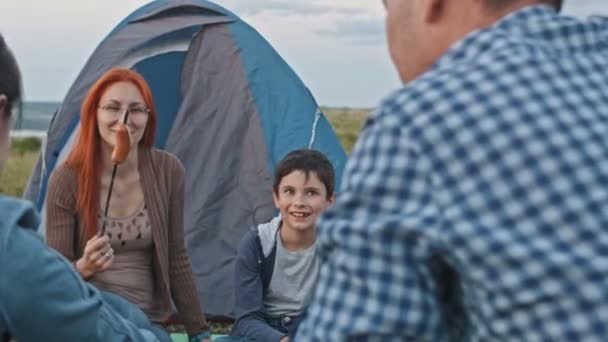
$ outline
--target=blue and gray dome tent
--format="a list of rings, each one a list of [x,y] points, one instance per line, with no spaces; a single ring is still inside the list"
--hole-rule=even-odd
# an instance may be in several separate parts
[[[280,56],[254,29],[226,9],[205,0],[153,1],[129,15],[100,43],[69,90],[50,126],[46,143],[26,192],[26,197],[38,204],[39,209],[43,211],[47,181],[54,168],[65,159],[74,141],[79,125],[79,109],[86,92],[96,79],[113,66],[129,67],[141,73],[151,86],[159,115],[155,145],[178,156],[186,168],[185,226],[187,245],[192,261],[198,289],[209,315],[231,316],[233,307],[233,262],[238,241],[250,225],[267,221],[275,214],[271,193],[274,166],[287,152],[298,148],[311,147],[323,151],[333,163],[339,178],[345,162],[346,156],[330,125],[319,109],[308,89]],[[44,221],[40,229],[44,234]]]

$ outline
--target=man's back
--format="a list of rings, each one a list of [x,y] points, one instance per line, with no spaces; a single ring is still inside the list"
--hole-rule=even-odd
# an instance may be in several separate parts
[[[440,61],[436,75],[432,72],[420,82],[421,88],[428,78],[429,85],[445,77],[445,83],[438,87],[442,100],[434,101],[436,110],[412,118],[412,139],[420,142],[421,158],[431,165],[434,202],[443,213],[432,234],[446,247],[446,259],[462,276],[464,295],[474,338],[531,340],[547,338],[573,340],[586,340],[608,335],[608,166],[608,21],[599,19],[592,25],[558,17],[545,7],[530,8],[505,19],[494,28],[464,41],[457,54],[465,53],[461,58],[452,54]],[[429,227],[420,227],[427,235]]]
[[[587,23],[559,16],[547,6],[532,6],[506,17],[490,29],[474,33],[452,48],[429,72],[389,97],[370,119],[348,164],[340,198],[319,226],[319,242],[324,260],[316,296],[298,337],[308,341],[322,339],[339,340],[351,336],[425,340],[441,340],[462,329],[470,340],[603,340],[608,334],[608,129],[608,21],[599,18]],[[461,304],[455,314],[441,296],[447,286],[455,285],[442,279],[438,265],[447,265],[456,272]]]

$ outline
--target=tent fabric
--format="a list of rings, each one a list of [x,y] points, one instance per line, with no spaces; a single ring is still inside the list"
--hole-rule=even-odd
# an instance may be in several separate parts
[[[191,50],[186,58],[182,78],[184,88],[181,111],[174,122],[171,136],[166,147],[180,158],[187,170],[187,184],[186,197],[185,232],[191,257],[205,262],[193,262],[193,270],[196,276],[205,280],[205,286],[201,291],[206,307],[232,306],[232,281],[228,282],[226,278],[234,275],[216,271],[231,263],[236,251],[233,242],[239,240],[243,232],[242,228],[254,224],[258,220],[268,220],[273,215],[272,202],[268,195],[272,185],[267,163],[268,158],[258,114],[247,86],[247,81],[237,50],[230,40],[229,30],[222,26],[206,27],[192,44],[201,48]]]
[[[26,191],[26,197],[35,202],[44,213],[46,184],[53,169],[65,159],[75,140],[79,127],[79,107],[88,89],[98,77],[113,66],[129,67],[141,73],[150,85],[159,114],[155,146],[175,154],[186,167],[185,220],[185,237],[199,293],[207,313],[212,316],[233,316],[233,265],[239,240],[250,226],[270,220],[275,213],[271,194],[274,166],[290,150],[309,147],[321,150],[328,156],[336,169],[338,184],[346,156],[331,126],[319,109],[311,93],[295,73],[263,37],[234,14],[213,3],[201,0],[175,1],[156,1],[144,6],[124,19],[98,46],[71,87],[52,121],[44,147]],[[42,222],[40,232],[44,235],[46,222]]]

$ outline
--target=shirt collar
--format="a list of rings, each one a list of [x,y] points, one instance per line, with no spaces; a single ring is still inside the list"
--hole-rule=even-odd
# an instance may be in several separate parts
[[[552,6],[541,4],[527,6],[505,16],[491,26],[478,30],[472,32],[463,39],[453,45],[434,65],[433,69],[441,68],[452,65],[452,63],[470,59],[488,50],[495,48],[497,44],[504,44],[504,41],[495,39],[497,34],[518,31],[523,34],[527,30],[541,31],[543,26],[551,25],[555,23],[555,17],[560,16]]]

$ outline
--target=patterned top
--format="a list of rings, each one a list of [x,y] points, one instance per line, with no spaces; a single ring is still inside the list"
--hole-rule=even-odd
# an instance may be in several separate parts
[[[137,211],[128,217],[114,218],[108,218],[106,233],[110,239],[110,244],[115,252],[114,260],[108,269],[103,272],[95,274],[91,282],[99,288],[119,295],[138,306],[154,322],[162,322],[161,312],[155,307],[154,292],[153,257],[153,242],[150,222],[147,208],[143,205]],[[103,216],[99,215],[99,225],[103,225]]]
[[[529,6],[504,18],[492,27],[470,34],[443,56],[429,72],[391,95],[369,119],[347,165],[339,199],[320,221],[318,241],[322,263],[319,283],[307,317],[298,330],[297,341],[443,341],[448,340],[491,341],[605,341],[608,335],[608,114],[608,20],[596,17],[585,22],[558,15],[550,6]]]
[[[147,249],[153,248],[153,243],[150,223],[147,209],[144,203],[135,213],[127,217],[117,218],[108,218],[106,233],[110,239],[111,246],[115,251],[117,255],[124,251]],[[99,214],[99,225],[103,225],[103,217]]]

